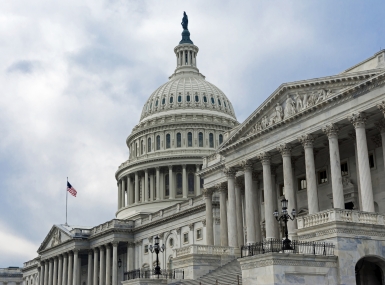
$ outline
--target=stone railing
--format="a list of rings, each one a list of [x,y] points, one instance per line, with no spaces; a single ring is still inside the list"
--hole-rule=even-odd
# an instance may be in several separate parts
[[[94,227],[93,228],[89,230],[91,235],[97,234],[108,230],[112,228],[129,229],[133,229],[134,227],[134,222],[129,220],[122,220],[114,219],[107,222]]]
[[[200,245],[192,245],[188,246],[177,249],[174,250],[174,257],[178,257],[191,254],[197,254],[218,255],[235,255],[235,251],[233,247],[218,246]]]
[[[26,267],[37,265],[39,264],[39,261],[36,259],[34,259],[23,263],[23,267],[25,268]]]
[[[297,218],[298,229],[301,229],[337,221],[358,223],[362,223],[376,225],[384,225],[384,216],[378,213],[357,211],[355,210],[333,209],[330,209],[314,214],[303,216]]]

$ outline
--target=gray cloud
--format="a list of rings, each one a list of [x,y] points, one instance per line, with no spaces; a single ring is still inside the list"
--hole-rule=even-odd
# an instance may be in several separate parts
[[[7,73],[19,72],[21,73],[28,74],[34,72],[34,70],[35,70],[40,67],[40,66],[39,62],[35,61],[25,60],[20,60],[13,63],[6,69]]]

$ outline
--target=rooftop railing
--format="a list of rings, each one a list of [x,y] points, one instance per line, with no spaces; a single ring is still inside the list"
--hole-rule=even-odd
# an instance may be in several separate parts
[[[154,270],[148,269],[134,269],[136,270],[129,271],[124,273],[124,280],[141,279],[176,279],[181,280],[179,279],[184,279],[184,270],[180,269],[173,269],[175,270],[167,269],[161,270],[161,274],[159,275],[155,274]]]

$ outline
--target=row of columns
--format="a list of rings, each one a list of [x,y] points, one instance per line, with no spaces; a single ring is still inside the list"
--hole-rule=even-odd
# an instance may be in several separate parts
[[[223,171],[227,177],[227,185],[228,203],[226,207],[226,188],[220,185],[220,209],[221,231],[221,245],[235,247],[242,245],[243,239],[243,231],[241,203],[240,192],[235,182],[236,169],[228,168]],[[355,139],[357,160],[358,176],[360,187],[361,211],[374,212],[374,203],[365,126],[366,116],[362,113],[357,113],[348,118],[355,128]],[[244,161],[241,165],[244,174],[245,196],[245,222],[247,230],[246,243],[253,243],[262,240],[260,221],[259,204],[257,190],[257,177],[254,178],[250,161]],[[277,206],[276,190],[273,185],[273,179],[271,167],[271,156],[267,151],[257,156],[262,164],[266,238],[278,238],[279,233],[273,213]],[[334,208],[345,208],[338,140],[339,127],[335,124],[328,124],[322,130],[328,136],[333,204]],[[313,144],[314,136],[310,134],[305,134],[298,138],[304,148],[309,215],[319,212],[318,196]],[[285,197],[288,201],[288,212],[296,208],[296,192],[294,188],[294,175],[290,144],[283,144],[277,148],[282,156]],[[207,244],[213,245],[212,212],[212,191],[204,188],[204,193],[206,197]],[[385,119],[377,125],[381,132],[383,150],[385,154]],[[296,222],[288,223],[289,236],[295,234]]]
[[[42,261],[39,271],[39,285],[80,285],[81,269],[81,259],[79,256],[79,250],[76,249],[71,252],[65,253],[58,256]],[[87,281],[87,285],[117,285],[118,279],[118,242],[112,242],[112,245],[105,245],[88,250]],[[134,263],[134,253],[132,247],[128,246],[127,249],[127,261],[128,267],[133,269]],[[112,252],[112,261],[111,258],[111,250]]]
[[[192,66],[196,66],[196,52],[191,50],[183,50],[178,52],[177,53],[177,66],[187,66],[185,65]],[[187,56],[187,62],[186,59],[186,54]]]
[[[166,173],[161,173],[160,167],[156,167],[154,172],[144,168],[144,175],[139,176],[139,171],[134,173],[134,179],[131,179],[131,175],[127,175],[126,177],[122,177],[118,182],[118,210],[125,207],[145,202],[150,202],[156,200],[163,200],[165,197],[165,182],[164,178]],[[176,199],[176,187],[174,179],[175,173],[173,170],[173,165],[168,165],[169,185],[169,195],[168,199]],[[182,168],[182,198],[188,198],[187,165],[183,163]],[[195,195],[201,195],[200,182],[200,177],[196,174],[194,180]],[[197,163],[195,172],[200,171],[200,167]],[[140,196],[140,190],[142,191],[142,201],[139,200]],[[154,196],[154,187],[156,190],[156,199]],[[141,184],[143,189],[139,189],[140,184]],[[126,197],[126,192],[127,194],[127,200]],[[150,184],[149,182],[150,177]]]

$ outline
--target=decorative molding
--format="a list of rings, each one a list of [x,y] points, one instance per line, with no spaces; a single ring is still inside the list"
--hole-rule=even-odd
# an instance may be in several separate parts
[[[380,102],[382,103],[377,104],[377,107],[384,115],[385,118],[385,101]]]
[[[232,167],[225,167],[223,170],[223,172],[226,176],[229,180],[230,177],[230,179],[232,178],[234,179],[236,174],[236,170]]]

